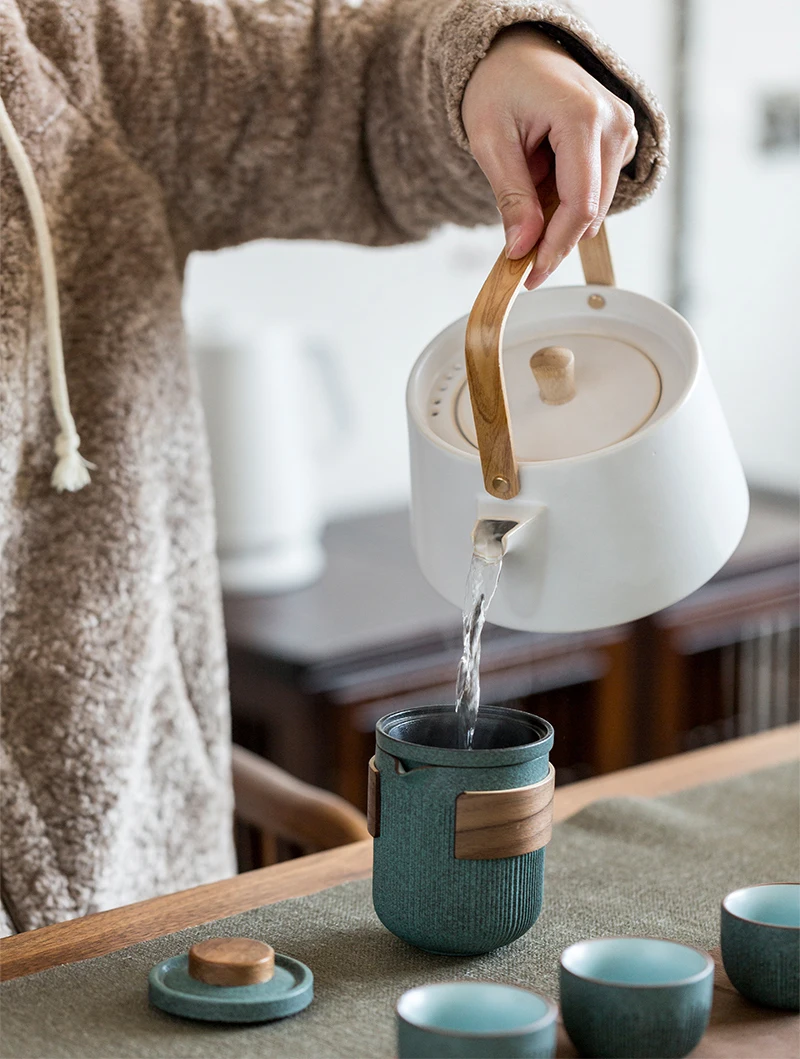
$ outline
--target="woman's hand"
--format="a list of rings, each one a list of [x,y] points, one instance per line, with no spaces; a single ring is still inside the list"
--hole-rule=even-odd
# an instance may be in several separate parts
[[[556,44],[530,26],[520,25],[501,32],[474,71],[463,94],[462,117],[472,151],[494,191],[506,233],[506,249],[510,258],[524,257],[540,238],[544,221],[536,190],[555,160],[556,183],[560,202],[538,250],[536,264],[526,284],[531,289],[542,283],[580,239],[596,235],[612,202],[621,169],[634,157],[637,141],[632,108],[607,90]]]

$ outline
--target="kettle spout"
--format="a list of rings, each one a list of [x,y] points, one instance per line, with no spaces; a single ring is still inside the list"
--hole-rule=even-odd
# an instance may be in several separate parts
[[[498,562],[505,556],[509,536],[523,524],[519,521],[483,518],[476,522],[472,532],[473,552],[488,562]]]

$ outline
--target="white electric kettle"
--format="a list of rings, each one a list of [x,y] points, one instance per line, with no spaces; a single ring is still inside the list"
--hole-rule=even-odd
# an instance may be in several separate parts
[[[535,259],[535,250],[519,262],[500,255],[469,316],[454,323],[428,345],[412,370],[407,393],[410,441],[413,545],[423,574],[440,595],[460,607],[473,548],[472,532],[479,520],[496,520],[492,529],[505,552],[503,572],[489,615],[494,624],[539,632],[580,631],[628,622],[660,610],[695,591],[723,566],[742,537],[750,504],[745,478],[694,332],[676,311],[645,296],[616,288],[604,230],[580,247],[587,287],[540,289],[522,296],[509,319],[509,311]],[[558,203],[552,191],[545,213],[548,221]]]

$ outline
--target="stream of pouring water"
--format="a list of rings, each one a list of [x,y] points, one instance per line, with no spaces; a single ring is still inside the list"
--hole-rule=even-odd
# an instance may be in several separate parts
[[[463,629],[463,652],[458,668],[456,688],[456,708],[462,745],[471,749],[480,703],[480,684],[479,671],[481,647],[481,635],[488,607],[495,593],[502,566],[502,553],[487,559],[475,550],[472,556],[467,581],[462,619]]]

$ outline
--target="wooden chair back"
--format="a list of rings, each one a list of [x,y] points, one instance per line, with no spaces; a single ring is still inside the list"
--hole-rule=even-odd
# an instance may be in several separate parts
[[[241,871],[259,867],[298,855],[320,851],[368,838],[367,822],[363,813],[339,796],[301,781],[257,755],[235,744],[232,749],[232,764],[235,807],[237,849]]]

